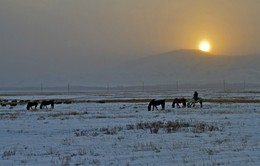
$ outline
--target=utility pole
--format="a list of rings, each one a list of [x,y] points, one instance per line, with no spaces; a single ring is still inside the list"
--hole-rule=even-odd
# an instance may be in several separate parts
[[[43,84],[41,82],[41,94],[43,94]]]
[[[107,89],[108,93],[110,91],[110,87],[108,82],[107,84]]]
[[[68,82],[67,92],[68,90],[68,96],[70,93],[70,84]]]
[[[225,79],[224,81],[223,79],[223,88],[225,92],[226,90]]]

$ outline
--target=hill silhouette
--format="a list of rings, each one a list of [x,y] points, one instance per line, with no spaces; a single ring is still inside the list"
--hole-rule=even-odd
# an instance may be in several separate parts
[[[197,50],[184,50],[177,50],[170,52],[150,56],[126,63],[103,72],[96,75],[92,79],[100,82],[108,82],[117,84],[130,85],[137,84],[143,82],[150,84],[169,84],[177,82],[175,81],[180,81],[184,83],[208,83],[221,82],[224,80],[231,82],[243,82],[244,80],[248,82],[260,82],[260,65],[258,64],[260,61],[260,56],[255,55],[241,56],[231,56],[215,55]]]

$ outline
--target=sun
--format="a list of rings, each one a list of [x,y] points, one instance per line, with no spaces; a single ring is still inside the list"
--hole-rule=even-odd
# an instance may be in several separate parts
[[[199,44],[199,50],[206,52],[209,52],[211,48],[211,46],[209,42],[205,40],[203,42],[202,40]]]

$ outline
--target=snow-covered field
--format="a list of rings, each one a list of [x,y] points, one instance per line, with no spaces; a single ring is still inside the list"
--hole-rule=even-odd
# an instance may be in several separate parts
[[[54,109],[27,111],[24,105],[18,105],[12,108],[8,107],[0,107],[0,165],[121,165],[244,165],[260,165],[260,103],[204,103],[203,108],[171,108],[171,103],[166,103],[166,110],[147,111],[147,103],[101,103],[84,102],[80,103],[64,104],[55,105]],[[71,98],[75,100],[117,99],[152,98],[173,98],[179,96],[192,96],[192,92],[186,91],[178,91],[173,94],[168,92],[106,92],[65,95],[2,95],[0,99],[17,100],[53,99],[66,99]],[[260,92],[243,93],[237,92],[228,93],[205,90],[199,93],[201,97],[209,99],[223,98],[234,99],[238,98],[253,99],[260,99]]]

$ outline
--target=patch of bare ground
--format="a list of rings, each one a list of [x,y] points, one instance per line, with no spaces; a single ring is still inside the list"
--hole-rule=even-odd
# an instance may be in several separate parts
[[[115,116],[101,115],[96,115],[98,116],[93,116],[90,118],[99,119],[104,119],[108,118],[109,119],[121,118],[125,119],[123,118],[134,118],[137,116],[133,115],[119,115]]]
[[[194,133],[199,133],[215,131],[221,131],[219,130],[223,129],[215,124],[210,124],[205,122],[201,122],[183,121],[169,121],[167,122],[157,121],[155,122],[147,122],[139,123],[135,125],[127,125],[127,129],[129,130],[134,129],[141,129],[146,130],[146,129],[150,130],[150,133],[158,133],[160,129],[166,132],[169,133],[180,131],[190,131]]]
[[[19,113],[0,113],[0,120],[13,120],[17,119],[17,117]]]
[[[40,116],[36,119],[39,120],[46,120],[47,116],[49,118],[60,118],[61,120],[70,119],[72,117],[76,116],[80,116],[88,114],[88,112],[84,111],[86,112],[80,112],[73,111],[69,112],[52,112],[45,115],[45,114],[38,115]]]
[[[54,100],[55,104],[63,104],[82,103],[147,103],[151,101],[151,99],[147,99],[147,98],[145,99],[116,99],[98,100],[85,100],[67,99],[51,99],[49,100]],[[209,99],[205,98],[204,97],[203,102],[214,103],[260,103],[260,100],[258,99],[248,99],[244,98],[228,99],[222,98],[224,99]],[[1,101],[0,104],[2,107],[5,106],[9,105],[12,107],[14,107],[19,104],[20,105],[26,105],[29,101],[22,100],[20,101],[15,101],[5,102]],[[172,102],[173,100],[174,99],[166,98],[165,101],[168,102]],[[38,101],[42,101],[40,100],[35,100]]]
[[[211,111],[207,110],[203,110],[204,113],[219,114],[228,114],[226,115],[230,114],[228,115],[233,114],[246,114],[253,113],[260,114],[260,110],[254,109],[256,108],[251,108],[245,111],[246,110],[242,110],[233,108],[231,109],[224,109],[220,110],[222,109],[218,110],[219,109],[215,110],[209,110]]]
[[[67,116],[71,116],[84,115],[89,113],[87,112],[79,112],[73,111],[71,112],[65,112],[61,113],[63,112],[57,113],[52,113],[48,114],[48,117],[56,117]]]
[[[256,99],[205,99],[202,101],[206,102],[215,103],[260,103],[260,100]]]
[[[203,99],[203,102],[216,103],[260,103],[260,100],[256,99],[242,99],[244,98],[238,99],[228,99],[222,98],[224,99]],[[152,100],[150,99],[115,99],[111,100],[94,100],[80,101],[83,102],[88,102],[105,103],[142,103],[149,102]],[[172,102],[174,100],[172,99],[165,99],[167,103],[168,102]]]

